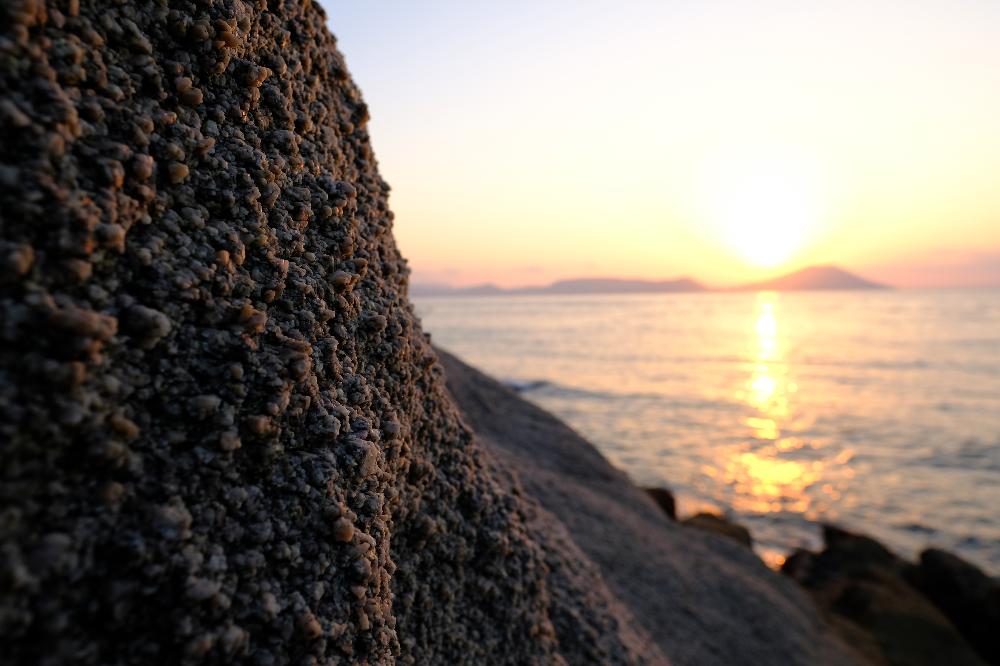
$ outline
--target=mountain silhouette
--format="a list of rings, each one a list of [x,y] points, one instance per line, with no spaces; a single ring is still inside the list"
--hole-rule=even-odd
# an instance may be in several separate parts
[[[693,279],[685,277],[667,280],[653,280],[610,278],[580,278],[560,280],[547,285],[512,288],[502,288],[492,284],[484,284],[466,287],[455,287],[439,284],[413,284],[409,293],[415,297],[440,296],[554,295],[634,293],[671,293],[717,291],[787,291],[884,289],[889,287],[865,279],[835,266],[812,266],[768,280],[717,289],[708,287]]]
[[[731,288],[730,291],[796,291],[819,290],[851,290],[884,289],[888,286],[867,280],[836,266],[829,265],[807,267],[772,279],[750,283]]]

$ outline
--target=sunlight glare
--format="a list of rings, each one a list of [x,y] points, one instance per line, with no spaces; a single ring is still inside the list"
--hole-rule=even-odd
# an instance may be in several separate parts
[[[702,190],[709,226],[722,242],[749,264],[764,268],[775,267],[793,258],[817,232],[821,217],[816,177],[802,160],[774,151],[746,151],[744,156],[727,155],[724,159],[712,160],[704,170]]]
[[[791,454],[807,445],[800,438],[782,436],[782,423],[790,416],[788,366],[783,357],[781,338],[779,295],[773,292],[759,292],[756,298],[748,360],[752,363],[752,372],[738,396],[756,411],[742,421],[750,431],[756,450],[739,449],[731,452],[725,462],[723,478],[737,490],[739,498],[733,502],[736,510],[763,513],[791,510],[805,512],[811,507],[811,500],[806,490],[822,475],[823,463],[806,463],[786,458],[781,454]]]

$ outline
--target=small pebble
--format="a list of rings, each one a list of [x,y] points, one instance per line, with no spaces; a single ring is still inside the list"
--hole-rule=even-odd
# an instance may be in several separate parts
[[[169,179],[172,184],[177,184],[187,179],[189,172],[189,168],[184,164],[177,162],[173,162],[168,166]]]
[[[337,519],[333,526],[333,535],[334,539],[340,542],[350,542],[353,538],[355,529],[352,523],[345,517]]]

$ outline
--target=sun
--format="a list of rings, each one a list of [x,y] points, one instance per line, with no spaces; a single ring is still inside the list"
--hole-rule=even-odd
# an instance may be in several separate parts
[[[775,267],[791,260],[808,242],[819,226],[821,215],[815,177],[805,165],[784,155],[760,151],[753,153],[715,160],[705,173],[703,191],[709,226],[714,236],[747,263],[759,267]]]

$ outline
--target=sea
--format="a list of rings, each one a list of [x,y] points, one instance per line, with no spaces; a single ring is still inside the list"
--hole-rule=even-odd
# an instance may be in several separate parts
[[[994,575],[1000,574],[1000,290],[934,290],[499,296],[414,298],[417,310],[434,343],[521,392],[522,396],[563,419],[640,485],[669,487],[676,494],[681,515],[704,510],[723,512],[750,529],[761,558],[776,568],[793,549],[821,547],[821,523],[828,522],[871,535],[909,559],[930,545],[951,550]]]

